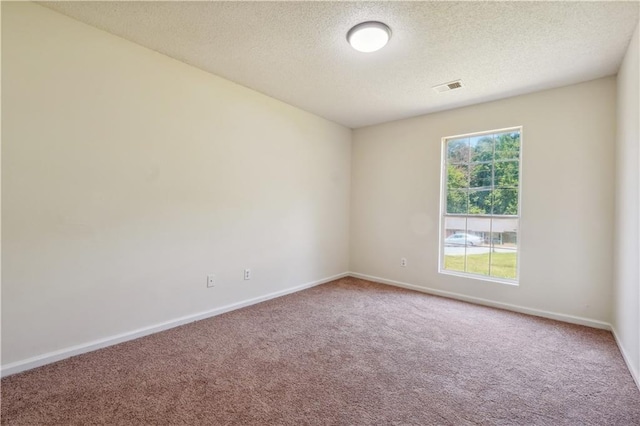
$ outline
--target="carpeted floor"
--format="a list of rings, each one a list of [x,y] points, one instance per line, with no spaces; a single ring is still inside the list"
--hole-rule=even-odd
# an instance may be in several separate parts
[[[464,303],[346,277],[322,286],[9,377],[2,380],[2,424],[39,425],[140,424],[241,425],[380,425],[640,425],[640,395],[609,332]]]

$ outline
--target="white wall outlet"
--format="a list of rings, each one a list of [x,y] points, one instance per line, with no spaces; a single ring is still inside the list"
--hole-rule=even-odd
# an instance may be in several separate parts
[[[402,267],[406,267],[407,265],[407,259],[405,258],[401,258],[400,266]]]
[[[251,269],[244,269],[244,280],[250,280],[251,278]]]
[[[208,275],[207,276],[207,287],[214,287],[215,285],[215,276],[214,274],[210,274]]]

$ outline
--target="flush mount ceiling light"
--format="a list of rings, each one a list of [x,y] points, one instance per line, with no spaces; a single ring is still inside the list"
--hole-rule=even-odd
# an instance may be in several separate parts
[[[347,34],[347,39],[351,46],[356,50],[367,53],[377,51],[386,45],[391,36],[391,29],[383,23],[374,21],[370,21],[361,23],[351,28]]]

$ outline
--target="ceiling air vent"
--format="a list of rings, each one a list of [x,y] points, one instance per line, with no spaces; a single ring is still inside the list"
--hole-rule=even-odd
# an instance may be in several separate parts
[[[459,89],[463,87],[461,80],[456,80],[451,82],[442,84],[437,86],[434,86],[433,89],[438,93]]]

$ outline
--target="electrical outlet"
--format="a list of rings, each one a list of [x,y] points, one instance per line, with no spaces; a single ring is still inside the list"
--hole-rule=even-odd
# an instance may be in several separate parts
[[[250,280],[251,278],[251,269],[244,269],[244,280]]]
[[[400,266],[402,267],[406,267],[407,265],[407,259],[405,258],[401,258]]]
[[[214,287],[215,285],[215,276],[214,274],[210,274],[208,275],[207,276],[207,287]]]

